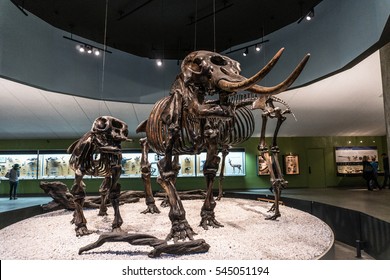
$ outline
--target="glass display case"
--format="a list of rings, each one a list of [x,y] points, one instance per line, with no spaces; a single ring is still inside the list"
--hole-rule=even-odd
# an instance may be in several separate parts
[[[142,153],[139,151],[125,151],[122,155],[122,173],[121,177],[126,178],[141,178],[141,159]],[[148,161],[151,165],[151,177],[156,177],[160,174],[157,167],[157,163],[160,158],[158,154],[154,153],[148,153]]]
[[[378,162],[378,151],[376,146],[353,146],[351,147],[335,147],[335,158],[337,170],[337,174],[342,176],[347,175],[361,175],[363,168],[362,161],[364,156],[366,156],[370,162],[373,161]]]
[[[6,179],[5,174],[12,168],[14,164],[19,164],[20,168],[20,175],[19,179],[37,179],[38,175],[38,157],[36,151],[32,152],[26,152],[22,154],[14,152],[8,153],[4,153],[0,154],[0,179]]]
[[[195,176],[196,174],[196,157],[193,155],[180,155],[179,158],[179,162],[181,166],[181,168],[178,175],[180,177],[188,177]]]
[[[12,168],[13,164],[18,163],[21,167],[21,172],[20,179],[44,179],[42,180],[74,179],[75,174],[69,165],[69,160],[71,155],[66,153],[66,150],[32,150],[34,151],[0,152],[0,179],[6,179],[5,176],[8,170]],[[203,165],[206,159],[206,153],[204,152],[198,155],[179,155],[179,163],[181,168],[177,177],[188,177],[203,176]],[[141,178],[141,150],[124,150],[122,154],[122,178]],[[245,153],[244,149],[235,149],[230,151],[226,158],[224,176],[245,176]],[[160,156],[153,152],[148,153],[148,160],[151,165],[151,177],[157,177],[159,173],[157,166]],[[220,175],[221,163],[217,174]],[[97,178],[90,175],[88,178]],[[222,160],[222,153],[219,154]]]
[[[141,177],[141,152],[124,152],[122,155],[122,173],[121,177]]]
[[[225,165],[224,176],[245,176],[246,172],[245,167],[245,149],[235,149],[229,151],[229,153],[226,157],[225,161]],[[196,156],[196,176],[203,176],[203,167],[206,160],[206,153],[204,152]],[[220,174],[221,170],[222,157],[222,153],[217,154],[221,159],[217,173],[217,177]]]
[[[39,154],[39,166],[38,179],[74,179],[74,171],[70,168],[69,163],[70,155],[65,152],[54,152],[52,153],[48,151],[45,153],[43,152]]]

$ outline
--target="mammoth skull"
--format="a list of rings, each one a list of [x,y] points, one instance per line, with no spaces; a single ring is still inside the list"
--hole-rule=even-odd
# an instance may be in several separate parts
[[[192,83],[196,86],[203,87],[207,92],[212,93],[218,90],[222,90],[228,92],[235,92],[247,90],[257,94],[277,94],[287,89],[292,84],[302,71],[309,58],[309,54],[302,60],[288,78],[279,84],[273,87],[263,87],[256,84],[264,78],[272,69],[279,59],[285,49],[281,48],[276,54],[262,69],[250,78],[246,78],[240,75],[241,70],[238,62],[220,54],[208,51],[196,51],[189,54],[182,62],[181,69],[184,76],[185,84]]]
[[[91,132],[95,134],[99,138],[104,139],[109,141],[112,140],[116,142],[127,141],[128,131],[128,127],[126,123],[116,118],[109,116],[101,116],[96,119],[92,125]]]

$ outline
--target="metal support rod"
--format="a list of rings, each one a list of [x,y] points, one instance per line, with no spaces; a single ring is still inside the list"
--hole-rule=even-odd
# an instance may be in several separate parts
[[[356,258],[360,258],[362,257],[361,255],[361,251],[363,248],[363,242],[360,240],[356,240]]]

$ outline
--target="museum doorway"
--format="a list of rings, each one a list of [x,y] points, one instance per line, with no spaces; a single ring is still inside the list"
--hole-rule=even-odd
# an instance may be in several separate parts
[[[325,170],[324,150],[321,148],[312,148],[307,150],[308,176],[308,187],[313,187],[317,188],[326,187]]]

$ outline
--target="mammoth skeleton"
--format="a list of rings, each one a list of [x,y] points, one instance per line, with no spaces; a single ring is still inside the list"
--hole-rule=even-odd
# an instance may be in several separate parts
[[[67,151],[71,156],[69,162],[70,167],[75,171],[75,178],[71,193],[73,196],[75,207],[73,222],[75,225],[76,236],[82,236],[92,233],[86,226],[87,222],[83,213],[83,206],[85,198],[85,185],[82,178],[86,175],[105,177],[99,189],[101,196],[101,201],[99,213],[100,216],[107,215],[106,199],[109,198],[114,210],[114,219],[112,225],[113,231],[119,231],[123,222],[119,210],[119,198],[121,185],[118,183],[121,173],[122,153],[121,142],[128,141],[128,127],[126,123],[116,118],[109,116],[101,116],[94,121],[91,130],[70,146]]]
[[[142,146],[141,169],[145,187],[147,209],[143,213],[154,213],[159,211],[155,204],[151,187],[150,176],[151,170],[147,155],[149,148],[164,157],[157,163],[160,174],[157,180],[167,194],[170,208],[169,217],[172,225],[171,230],[166,239],[175,241],[188,239],[193,240],[194,231],[186,220],[186,213],[176,190],[176,180],[180,167],[177,156],[184,154],[198,154],[203,151],[207,152],[206,160],[203,169],[207,187],[206,198],[201,209],[201,218],[200,225],[206,229],[210,226],[219,227],[224,226],[216,220],[214,211],[216,204],[213,195],[213,185],[221,159],[218,154],[221,150],[223,155],[222,169],[230,146],[244,142],[253,134],[255,121],[251,110],[258,109],[262,110],[262,127],[258,149],[269,167],[271,184],[275,195],[275,202],[271,210],[275,213],[268,219],[277,219],[280,215],[279,206],[280,191],[288,185],[283,178],[278,159],[279,150],[277,144],[277,135],[280,127],[286,118],[285,114],[290,113],[290,109],[287,104],[273,95],[284,91],[294,82],[301,72],[309,58],[307,54],[286,80],[273,87],[264,87],[256,84],[268,74],[281,56],[283,48],[260,71],[250,78],[246,78],[240,75],[241,70],[238,62],[220,54],[208,51],[196,51],[191,53],[183,60],[180,73],[174,82],[169,95],[156,103],[151,112],[149,118],[140,124],[137,129],[137,133],[146,133],[146,137],[139,140]],[[267,146],[265,139],[266,122],[270,118],[276,118],[277,122],[271,147]],[[279,103],[285,106],[284,111],[273,104]],[[217,99],[209,99],[214,95],[219,95]]]

